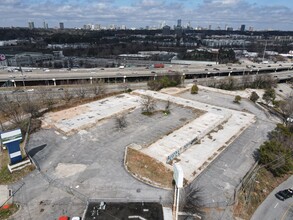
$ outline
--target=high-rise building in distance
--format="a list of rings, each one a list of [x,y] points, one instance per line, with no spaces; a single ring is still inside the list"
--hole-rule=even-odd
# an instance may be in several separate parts
[[[240,31],[243,32],[245,31],[245,25],[243,23],[240,28]]]
[[[63,30],[64,28],[64,24],[65,23],[61,22],[59,24],[60,29]]]
[[[28,21],[28,25],[29,29],[34,29],[34,22],[30,21],[29,23]]]
[[[181,21],[182,23],[181,19],[178,19],[177,22],[177,27],[181,27]]]

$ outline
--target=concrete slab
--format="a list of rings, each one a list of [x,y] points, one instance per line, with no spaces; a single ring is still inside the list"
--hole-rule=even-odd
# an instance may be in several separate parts
[[[78,173],[83,172],[87,167],[86,165],[82,164],[69,164],[59,163],[55,169],[55,175],[59,178],[64,178],[75,175]]]
[[[0,206],[2,206],[8,199],[10,195],[9,194],[9,190],[7,185],[0,185]],[[12,200],[10,200],[5,204],[11,204],[12,202]]]
[[[164,137],[146,148],[142,149],[143,152],[160,161],[172,170],[172,164],[169,159],[173,159],[176,158],[176,162],[180,161],[186,180],[190,182],[197,176],[227,147],[251,124],[255,122],[255,116],[251,114],[210,105],[165,94],[157,92],[141,90],[133,92],[139,95],[150,95],[157,99],[173,102],[179,105],[200,110],[205,111],[204,115],[187,124],[181,128]]]
[[[116,114],[122,113],[123,111],[127,111],[135,108],[140,105],[139,97],[126,94],[122,94],[97,101],[89,103],[72,108],[57,112],[51,112],[45,115],[43,121],[43,127],[48,128],[52,127],[65,134],[69,135],[77,132],[84,129],[91,127],[97,123],[102,120],[110,117]]]

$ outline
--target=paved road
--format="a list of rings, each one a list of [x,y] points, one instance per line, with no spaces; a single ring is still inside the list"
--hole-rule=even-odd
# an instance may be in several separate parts
[[[280,66],[277,64],[265,65],[267,64],[258,64],[254,67],[248,68],[244,65],[234,65],[233,67],[229,67],[225,65],[215,65],[211,67],[194,65],[187,66],[177,65],[168,65],[164,68],[147,69],[143,67],[136,67],[120,69],[118,68],[108,68],[102,69],[98,68],[86,69],[73,69],[69,71],[65,69],[53,69],[45,71],[41,69],[35,69],[31,72],[9,72],[6,70],[0,70],[0,82],[5,82],[8,80],[13,80],[21,82],[24,81],[48,80],[49,82],[53,84],[53,79],[57,80],[72,79],[85,79],[89,80],[91,76],[93,79],[100,78],[108,79],[109,78],[115,78],[123,80],[124,77],[130,78],[135,77],[143,77],[141,76],[149,77],[162,74],[162,75],[169,74],[173,72],[177,72],[187,74],[205,74],[209,75],[226,74],[237,75],[245,72],[247,73],[249,72],[254,74],[258,73],[267,72],[274,72],[278,71],[279,76],[279,71],[283,71],[285,74],[289,73],[292,77],[293,69],[292,63],[285,63]]]
[[[182,96],[186,98],[196,100],[202,102],[232,109],[249,111],[257,116],[257,121],[247,129],[230,145],[228,149],[224,152],[191,184],[203,189],[204,204],[208,207],[214,208],[207,215],[208,219],[221,219],[226,220],[233,219],[231,207],[226,207],[233,203],[234,190],[240,182],[243,177],[254,163],[253,153],[267,138],[267,133],[275,128],[275,122],[268,118],[267,115],[248,100],[243,99],[240,105],[233,103],[234,96],[216,93],[209,91],[199,91],[199,95],[192,95],[188,93],[184,93]],[[222,210],[218,208],[222,206]]]
[[[284,201],[282,201],[276,198],[275,195],[278,191],[290,188],[293,188],[293,177],[292,175],[289,179],[281,184],[271,192],[264,202],[261,204],[253,215],[251,219],[252,220],[258,220],[262,219],[271,220],[292,220],[293,218],[293,198],[290,198]]]

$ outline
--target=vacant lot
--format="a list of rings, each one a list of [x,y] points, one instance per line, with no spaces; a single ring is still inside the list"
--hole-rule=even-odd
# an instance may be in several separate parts
[[[99,199],[115,201],[161,201],[165,203],[171,202],[172,198],[169,191],[159,189],[146,185],[132,177],[125,169],[123,163],[124,159],[125,147],[133,143],[143,146],[147,146],[159,139],[184,125],[190,121],[195,117],[195,113],[190,109],[171,104],[170,109],[170,114],[166,115],[159,111],[155,114],[151,116],[146,116],[141,113],[140,106],[129,111],[124,111],[127,127],[118,130],[114,117],[107,117],[107,119],[101,120],[92,126],[86,129],[82,129],[70,136],[66,136],[59,132],[53,129],[43,129],[32,135],[29,142],[27,150],[31,152],[41,171],[42,175],[37,171],[33,172],[29,177],[24,179],[25,185],[16,195],[15,200],[30,207],[28,212],[23,211],[19,213],[29,218],[29,214],[44,219],[56,218],[63,213],[60,204],[67,204],[65,208],[81,216],[83,209],[80,209],[80,204],[74,204],[81,199]],[[60,173],[60,167],[65,165],[72,164],[72,167],[83,167],[78,172],[67,169],[62,169],[63,177]],[[40,214],[40,207],[39,203],[44,200],[48,200],[46,208]],[[164,110],[166,102],[161,101],[157,103],[156,110]]]

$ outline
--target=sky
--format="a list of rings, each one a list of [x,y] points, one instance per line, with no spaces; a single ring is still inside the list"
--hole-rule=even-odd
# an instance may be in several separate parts
[[[33,21],[36,27],[43,27],[43,22],[47,22],[50,28],[58,27],[60,22],[64,23],[65,28],[81,27],[85,24],[99,24],[102,26],[108,26],[113,24],[119,26],[124,25],[128,28],[136,28],[150,26],[158,27],[163,23],[172,27],[177,24],[178,19],[182,19],[182,25],[187,25],[188,21],[192,27],[202,27],[207,28],[210,24],[213,29],[228,26],[238,29],[241,24],[245,24],[247,28],[252,27],[256,30],[286,30],[293,31],[293,0],[0,0],[0,27],[28,27],[28,22]]]

